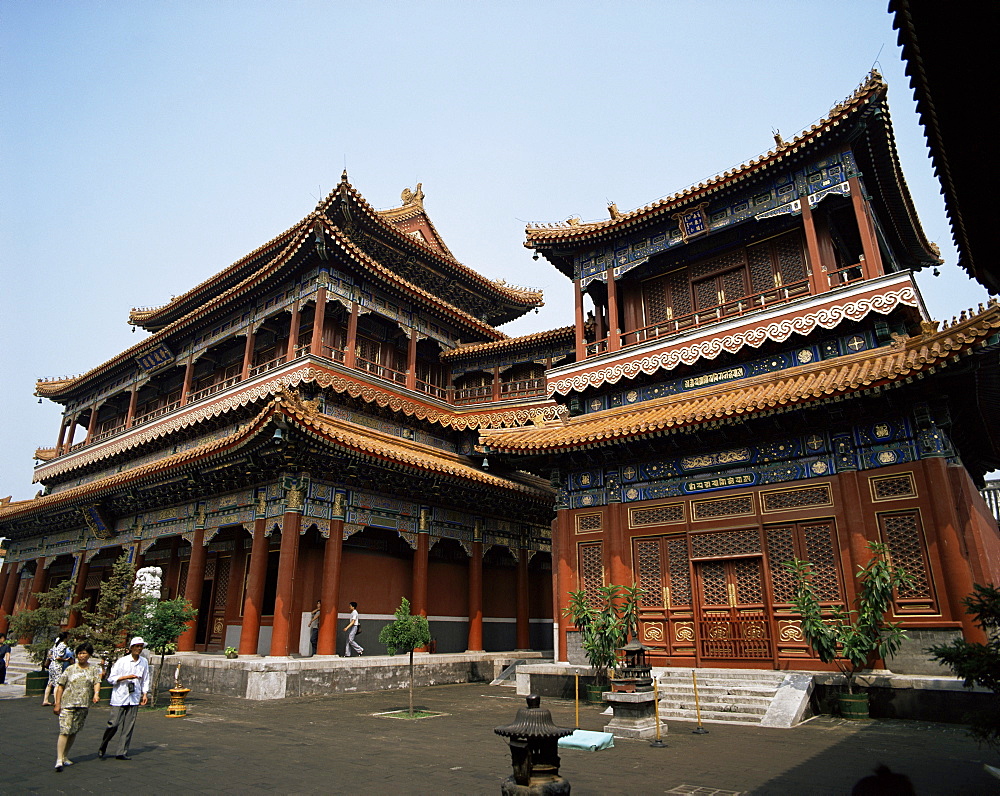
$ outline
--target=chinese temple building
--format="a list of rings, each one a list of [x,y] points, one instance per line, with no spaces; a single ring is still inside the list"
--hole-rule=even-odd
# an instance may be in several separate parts
[[[974,583],[999,580],[1000,531],[979,491],[985,474],[1000,467],[1000,307],[994,301],[942,324],[928,317],[913,273],[942,262],[923,234],[898,162],[883,79],[876,72],[822,121],[747,164],[632,212],[610,206],[607,220],[528,226],[526,245],[569,279],[576,299],[573,324],[512,339],[496,328],[542,304],[541,293],[485,279],[456,260],[427,216],[419,184],[393,210],[375,211],[344,177],[303,221],[163,307],[132,311],[129,321],[150,333],[143,341],[80,377],[37,383],[37,394],[65,407],[54,447],[38,450],[39,497],[0,505],[0,534],[12,539],[0,580],[0,615],[32,604],[34,594],[75,573],[77,598],[90,599],[116,556],[164,568],[167,595],[187,597],[201,611],[179,649],[286,655],[301,648],[303,616],[321,599],[320,655],[337,649],[337,612],[356,599],[364,614],[388,618],[404,596],[430,620],[438,651],[552,649],[560,662],[574,657],[575,629],[560,621],[571,591],[634,582],[642,588],[640,634],[655,664],[817,669],[791,607],[793,582],[783,564],[794,557],[813,562],[814,586],[827,606],[851,604],[870,541],[881,542],[914,580],[895,595],[893,613],[924,647],[945,636],[979,637],[960,603]]]
[[[378,618],[389,619],[405,595],[413,612],[429,616],[438,652],[551,647],[550,532],[554,491],[547,480],[519,472],[495,473],[475,453],[480,429],[553,420],[563,408],[545,396],[543,370],[568,356],[573,330],[514,341],[494,327],[541,305],[542,294],[485,279],[454,259],[424,211],[422,190],[404,191],[401,207],[377,212],[350,185],[345,174],[338,186],[301,222],[163,307],[131,311],[129,322],[151,333],[142,342],[79,377],[37,383],[37,394],[65,407],[54,447],[39,450],[35,478],[46,486],[36,499],[0,506],[0,534],[12,539],[0,586],[3,615],[34,602],[33,595],[74,574],[77,598],[92,601],[113,560],[125,553],[138,565],[162,567],[166,596],[184,596],[200,609],[197,623],[180,639],[180,651],[212,651],[235,645],[241,653],[285,656],[302,648],[301,616],[323,601],[318,653],[335,652],[338,613],[357,600],[369,626],[365,647],[376,653]],[[472,356],[453,356],[460,344],[484,350]]]
[[[611,205],[607,220],[528,227],[526,244],[573,281],[576,300],[573,360],[546,370],[547,391],[568,407],[569,415],[529,429],[485,429],[480,433],[492,461],[500,454],[559,483],[553,539],[555,616],[561,616],[571,590],[637,583],[642,588],[640,634],[655,664],[817,669],[791,605],[795,582],[783,563],[795,558],[812,562],[813,584],[825,605],[851,605],[858,588],[853,573],[870,559],[869,542],[881,542],[914,582],[894,595],[893,611],[922,649],[943,635],[979,635],[961,604],[975,582],[996,582],[1000,569],[1000,533],[977,488],[1000,461],[1000,306],[994,303],[941,325],[927,317],[913,273],[941,262],[921,230],[896,155],[884,81],[874,72],[858,90],[807,131],[736,169],[628,214]],[[565,626],[558,633],[558,659],[573,657]]]

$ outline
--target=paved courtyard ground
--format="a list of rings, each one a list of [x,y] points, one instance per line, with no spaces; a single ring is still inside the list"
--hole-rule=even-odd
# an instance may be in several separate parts
[[[173,793],[498,794],[501,781],[510,773],[508,747],[492,728],[510,722],[524,701],[510,690],[481,683],[418,688],[414,701],[424,708],[448,714],[414,722],[372,715],[406,706],[406,691],[255,702],[220,696],[193,697],[188,719],[166,718],[164,709],[142,711],[137,724],[130,761],[98,760],[96,754],[108,707],[94,707],[71,755],[76,764],[60,773],[53,772],[57,719],[37,698],[0,700],[0,793]],[[983,772],[983,763],[999,764],[997,756],[968,739],[961,726],[903,721],[848,721],[822,716],[792,730],[708,724],[708,735],[693,735],[690,723],[672,723],[665,749],[651,748],[646,741],[616,740],[616,748],[596,753],[568,750],[562,752],[562,773],[570,780],[574,794],[638,794],[697,793],[804,794],[849,794],[853,784],[882,761],[911,777],[919,794],[1000,794],[1000,783]],[[573,702],[545,698],[556,724],[574,726]],[[608,719],[590,706],[581,709],[581,727],[598,731]]]

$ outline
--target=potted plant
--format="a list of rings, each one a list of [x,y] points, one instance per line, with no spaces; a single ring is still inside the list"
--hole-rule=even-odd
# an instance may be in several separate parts
[[[835,664],[846,677],[847,693],[838,695],[841,715],[852,718],[866,718],[868,714],[868,693],[855,693],[855,681],[860,671],[871,668],[878,659],[885,659],[898,651],[907,634],[899,623],[887,621],[886,615],[890,611],[894,590],[911,585],[912,579],[903,570],[891,565],[886,547],[880,543],[868,542],[873,558],[858,570],[859,588],[853,611],[840,606],[822,607],[813,588],[810,563],[795,559],[783,565],[794,575],[796,583],[793,604],[800,617],[803,637],[822,662]]]
[[[227,646],[224,651],[225,657],[228,659],[236,659],[238,656],[238,651],[236,647],[231,646]]]
[[[608,689],[609,673],[618,663],[618,649],[626,644],[630,635],[636,635],[638,626],[638,600],[643,591],[634,585],[629,587],[612,584],[598,588],[592,599],[585,590],[569,591],[569,603],[563,614],[569,617],[580,633],[581,644],[592,669],[594,682],[587,686],[590,701],[601,701],[601,694]]]

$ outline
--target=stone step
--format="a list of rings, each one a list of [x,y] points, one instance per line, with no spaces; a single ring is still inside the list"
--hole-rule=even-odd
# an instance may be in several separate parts
[[[713,694],[707,695],[698,693],[698,701],[703,705],[737,705],[746,706],[748,710],[751,706],[755,708],[761,708],[766,711],[773,700],[774,696],[764,697],[752,697],[740,696],[736,697],[725,694]],[[690,705],[694,707],[695,701],[694,694],[666,694],[660,693],[660,705]]]
[[[780,684],[784,678],[784,673],[780,672],[751,670],[710,670],[697,669],[696,672],[699,683],[713,681],[741,682],[750,681],[762,683],[771,683]],[[668,668],[657,672],[661,681],[680,679],[692,681],[692,669],[680,669]]]
[[[701,722],[722,723],[732,723],[759,724],[764,714],[736,711],[711,711],[702,709],[701,714]],[[660,721],[674,720],[696,722],[698,718],[697,710],[692,709],[664,708],[660,707]]]
[[[698,689],[699,695],[716,694],[722,694],[736,696],[761,697],[770,698],[778,691],[777,687],[754,687],[748,684],[738,685],[717,685],[713,684],[705,686],[699,684]],[[689,684],[661,684],[659,686],[659,693],[686,694],[694,695],[694,688]]]

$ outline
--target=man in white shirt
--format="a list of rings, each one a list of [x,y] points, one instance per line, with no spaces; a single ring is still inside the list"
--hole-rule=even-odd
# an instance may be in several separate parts
[[[359,655],[363,655],[364,650],[355,640],[355,636],[361,632],[359,620],[359,615],[357,610],[358,604],[354,601],[350,602],[351,611],[349,624],[343,630],[348,634],[345,652],[345,657],[351,657],[352,650]]]
[[[107,679],[113,686],[109,719],[98,754],[99,758],[104,758],[108,744],[120,728],[120,733],[116,760],[130,760],[128,751],[139,707],[147,705],[150,680],[148,661],[141,655],[146,643],[141,637],[135,637],[130,641],[129,648],[130,654],[119,658],[112,667]]]

